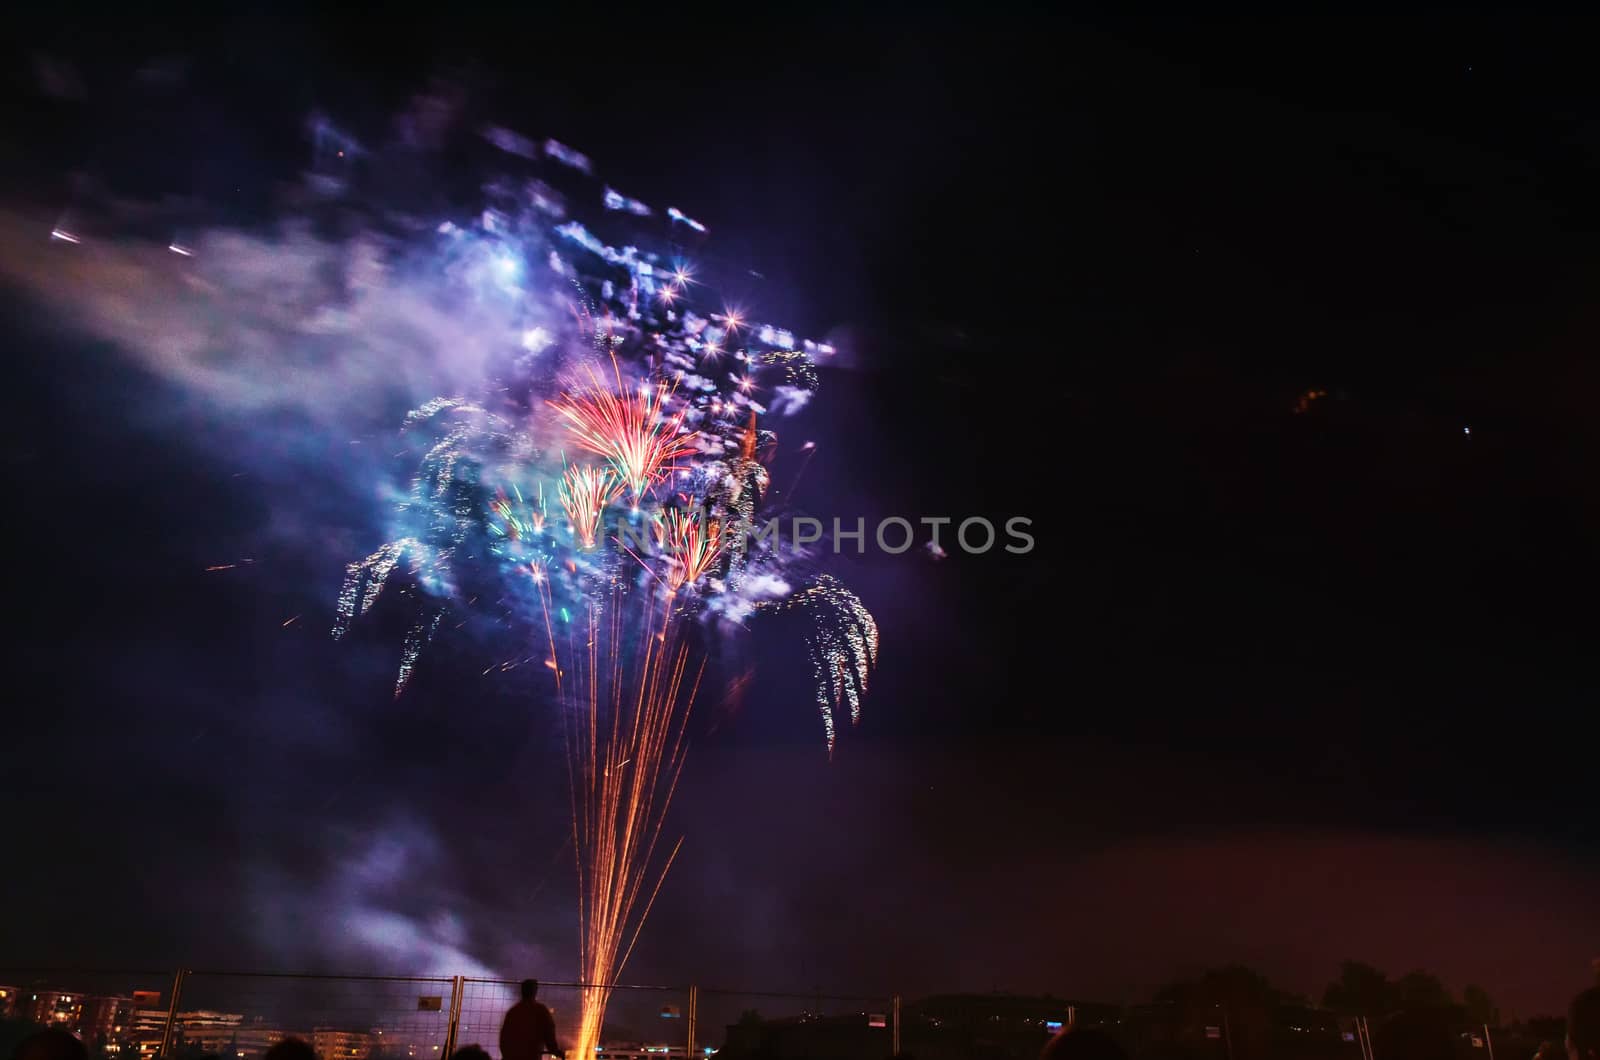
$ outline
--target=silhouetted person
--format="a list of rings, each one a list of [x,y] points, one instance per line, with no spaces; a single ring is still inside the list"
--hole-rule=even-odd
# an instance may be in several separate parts
[[[40,1030],[18,1043],[12,1055],[13,1060],[87,1060],[87,1050],[82,1041],[72,1034],[59,1028]]]
[[[269,1048],[263,1056],[263,1060],[320,1060],[312,1046],[302,1039],[295,1037],[286,1037]]]
[[[459,1048],[451,1055],[450,1060],[492,1060],[489,1054],[481,1045],[474,1043]]]
[[[539,985],[536,979],[526,979],[521,984],[521,1000],[506,1013],[500,1034],[500,1049],[502,1060],[536,1060],[546,1052],[565,1060],[565,1051],[558,1045],[553,1017],[549,1009],[536,1000]]]
[[[1568,1011],[1566,1049],[1570,1060],[1600,1060],[1600,987],[1593,987],[1579,994],[1572,1001]]]
[[[1099,1030],[1073,1028],[1069,1027],[1054,1036],[1046,1045],[1039,1060],[1128,1060],[1128,1054],[1109,1036]]]

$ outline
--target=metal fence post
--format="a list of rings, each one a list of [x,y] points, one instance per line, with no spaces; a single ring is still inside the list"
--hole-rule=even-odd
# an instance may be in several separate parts
[[[901,999],[900,995],[893,995],[891,1009],[891,1057],[899,1057],[901,1053]]]
[[[452,978],[452,993],[447,1026],[447,1034],[445,1043],[442,1053],[441,1060],[447,1060],[455,1051],[456,1041],[464,991],[464,977],[458,975]]]
[[[183,986],[187,972],[185,968],[179,968],[174,976],[169,1008],[157,1057],[167,1057],[173,1041],[178,1010]]]
[[[686,1057],[692,1060],[696,1052],[697,1042],[698,1000],[698,985],[690,985],[688,992],[687,1037]]]

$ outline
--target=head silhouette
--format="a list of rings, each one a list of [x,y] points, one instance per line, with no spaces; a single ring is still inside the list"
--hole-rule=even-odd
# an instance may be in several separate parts
[[[57,1027],[36,1032],[18,1043],[13,1054],[13,1060],[87,1060],[87,1051],[83,1043],[72,1034]]]
[[[469,1044],[455,1051],[449,1060],[492,1060],[488,1052],[479,1044]]]
[[[302,1039],[295,1037],[286,1037],[269,1048],[263,1056],[263,1060],[320,1060],[312,1046]]]
[[[1041,1055],[1041,1060],[1128,1060],[1127,1053],[1109,1036],[1099,1030],[1070,1028],[1058,1034],[1047,1043]]]
[[[1567,1025],[1567,1051],[1571,1060],[1600,1060],[1600,987],[1593,987],[1577,995],[1569,1006]]]
[[[521,998],[524,1000],[533,1000],[537,996],[539,985],[538,980],[529,978],[522,981],[520,988]]]

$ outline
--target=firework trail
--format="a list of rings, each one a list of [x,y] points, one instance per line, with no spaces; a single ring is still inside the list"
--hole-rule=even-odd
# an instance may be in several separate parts
[[[585,985],[574,1055],[591,1056],[599,1041],[611,990],[623,971],[661,885],[680,848],[680,838],[662,858],[657,857],[665,819],[684,763],[686,726],[702,671],[690,666],[690,643],[682,637],[672,607],[647,595],[632,602],[615,592],[607,609],[592,603],[576,633],[559,636],[550,614],[549,593],[540,592],[559,698],[563,704],[572,800],[572,823],[579,891],[580,979]]]
[[[426,547],[413,538],[404,538],[397,541],[387,543],[361,561],[353,562],[346,567],[346,576],[337,601],[335,622],[332,633],[335,640],[342,638],[348,631],[354,619],[369,611],[386,585],[389,577],[403,555],[408,552],[427,553]]]
[[[437,599],[446,585],[445,573],[454,554],[477,525],[475,490],[477,482],[476,452],[486,443],[504,445],[510,440],[511,428],[507,421],[462,398],[436,398],[407,413],[400,431],[405,437],[425,426],[445,423],[443,435],[428,448],[412,478],[406,500],[396,505],[397,513],[418,515],[412,523],[413,534],[388,542],[365,559],[348,565],[338,601],[332,635],[337,640],[345,636],[354,620],[370,610],[397,569],[400,558],[410,555],[418,586],[402,590],[416,614],[405,638],[394,693],[398,697],[407,687],[420,654],[434,636],[448,608]]]
[[[877,659],[879,636],[876,621],[857,596],[831,576],[825,574],[817,577],[811,586],[782,602],[764,606],[770,610],[792,610],[804,613],[813,625],[806,639],[817,687],[816,700],[822,717],[829,754],[833,753],[836,737],[835,712],[848,702],[851,724],[860,724],[861,698],[866,694],[871,669]]]
[[[437,605],[427,609],[425,616],[413,624],[408,631],[402,650],[402,660],[398,671],[394,694],[398,698],[409,684],[416,662],[422,651],[431,640],[445,614],[445,608]]]

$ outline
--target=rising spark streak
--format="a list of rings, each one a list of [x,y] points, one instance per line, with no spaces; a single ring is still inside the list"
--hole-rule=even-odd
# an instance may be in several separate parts
[[[590,1057],[598,1044],[608,1001],[681,844],[681,838],[661,860],[655,855],[684,760],[686,725],[703,667],[691,669],[689,642],[679,634],[672,609],[645,597],[630,605],[617,593],[606,610],[591,602],[584,622],[566,626],[559,637],[550,618],[552,604],[547,590],[540,593],[558,696],[564,707],[579,895],[580,979],[585,985],[573,1056]],[[571,662],[556,666],[563,654]]]

